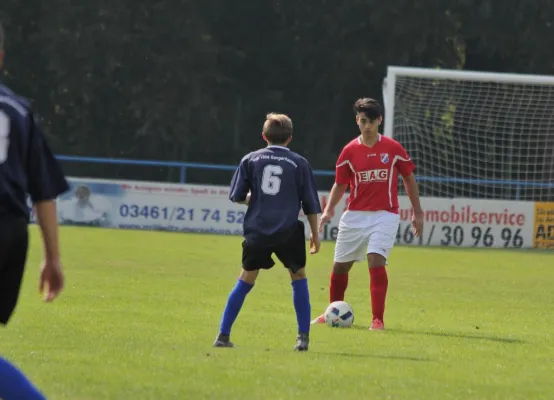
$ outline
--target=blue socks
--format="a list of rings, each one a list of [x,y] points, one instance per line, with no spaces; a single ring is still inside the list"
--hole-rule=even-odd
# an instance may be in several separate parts
[[[242,307],[247,295],[254,286],[239,279],[230,294],[221,320],[219,333],[225,335],[230,335],[232,327]],[[310,329],[311,305],[307,279],[292,281],[293,295],[293,300],[296,313],[299,333],[309,333]]]
[[[293,300],[296,313],[297,316],[298,328],[299,333],[309,333],[310,327],[311,308],[309,292],[307,278],[298,280],[292,282],[293,292]]]
[[[253,285],[247,283],[239,279],[230,294],[227,302],[221,322],[220,327],[220,334],[230,335],[231,330],[232,326],[236,319],[241,309],[247,294],[248,294],[253,287]]]
[[[24,374],[13,365],[0,356],[0,399],[7,400],[46,400],[46,399],[25,376]]]

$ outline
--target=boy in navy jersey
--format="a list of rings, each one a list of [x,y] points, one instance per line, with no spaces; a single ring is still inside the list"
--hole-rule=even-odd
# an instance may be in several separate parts
[[[36,211],[44,246],[44,260],[41,267],[39,287],[41,291],[46,290],[44,301],[53,301],[63,288],[63,276],[58,245],[58,225],[55,199],[69,188],[61,169],[49,148],[27,101],[19,97],[0,82],[0,325],[7,324],[16,306],[27,256],[28,238],[29,209],[26,199],[28,193]],[[45,398],[18,369],[0,356],[0,398],[4,400],[21,399],[35,400]],[[2,27],[0,25],[0,70],[2,67],[4,55],[3,47],[4,39]]]
[[[250,153],[243,158],[232,180],[229,199],[236,203],[246,204],[248,207],[243,224],[244,234],[242,261],[242,272],[234,288],[230,294],[221,322],[219,334],[213,346],[218,347],[234,347],[230,340],[230,331],[247,295],[253,287],[260,269],[269,269],[274,266],[273,253],[289,271],[292,282],[294,307],[296,311],[298,326],[298,335],[294,350],[307,352],[309,343],[310,317],[311,310],[307,280],[305,272],[306,260],[306,247],[303,221],[298,221],[301,208],[307,217],[311,229],[310,242],[310,254],[319,252],[318,215],[321,209],[312,171],[308,161],[288,148],[293,132],[292,122],[287,115],[273,113],[268,115],[264,124],[262,136],[268,144],[266,148]]]

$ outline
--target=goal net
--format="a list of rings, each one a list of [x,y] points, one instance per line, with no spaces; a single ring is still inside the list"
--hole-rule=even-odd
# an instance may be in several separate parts
[[[390,67],[382,87],[385,106],[385,123],[384,134],[394,138],[404,145],[417,164],[417,174],[422,195],[441,197],[459,197],[540,201],[554,201],[554,77],[398,67]]]

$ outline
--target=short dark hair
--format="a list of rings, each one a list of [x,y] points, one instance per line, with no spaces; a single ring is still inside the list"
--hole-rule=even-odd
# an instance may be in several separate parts
[[[4,50],[4,31],[2,23],[0,21],[0,51]]]
[[[377,119],[382,116],[382,108],[378,101],[374,99],[370,98],[360,98],[355,102],[353,107],[355,114],[361,113],[365,114],[368,119],[373,120]]]
[[[266,115],[266,120],[263,127],[263,132],[270,143],[275,144],[282,144],[287,142],[292,136],[293,131],[293,127],[292,120],[285,114],[270,113]]]

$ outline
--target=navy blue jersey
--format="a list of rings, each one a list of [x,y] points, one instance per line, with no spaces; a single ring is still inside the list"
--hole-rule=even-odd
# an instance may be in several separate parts
[[[243,202],[250,191],[251,195],[243,226],[245,240],[249,245],[268,246],[277,245],[287,240],[297,224],[301,207],[306,215],[321,213],[321,208],[311,168],[306,159],[285,147],[279,146],[269,146],[269,147],[250,153],[243,158],[232,179],[229,199],[234,202]]]
[[[27,101],[17,96],[10,90],[0,83],[0,216],[19,216],[29,218],[29,209],[26,199],[29,194],[33,203],[46,200],[52,200],[70,188],[57,161],[48,146]]]

